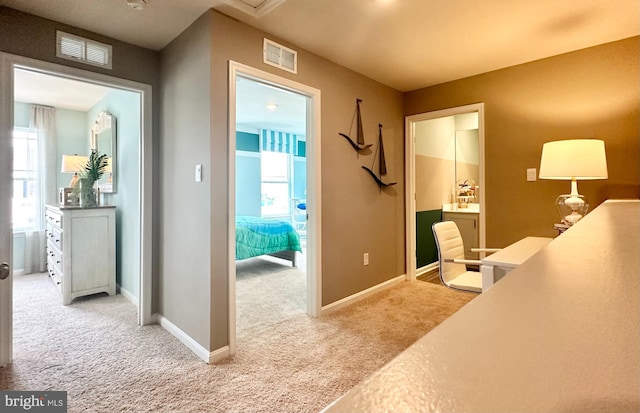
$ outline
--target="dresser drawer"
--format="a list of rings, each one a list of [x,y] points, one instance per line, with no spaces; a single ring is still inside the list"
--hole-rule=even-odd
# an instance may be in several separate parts
[[[56,256],[49,255],[47,262],[47,270],[49,275],[53,281],[57,289],[62,293],[62,261],[58,260]]]
[[[47,224],[47,229],[46,233],[48,242],[55,246],[57,249],[62,250],[63,245],[62,236],[63,238],[63,233],[61,229],[50,224]]]
[[[56,267],[62,272],[63,264],[63,255],[58,249],[49,247],[48,245],[47,252],[48,264],[52,264]],[[48,266],[51,267],[51,265]]]
[[[59,213],[55,211],[48,209],[47,209],[45,213],[46,223],[58,228],[62,229],[62,215]]]

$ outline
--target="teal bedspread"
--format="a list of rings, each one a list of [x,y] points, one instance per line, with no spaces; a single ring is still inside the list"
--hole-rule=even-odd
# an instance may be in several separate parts
[[[285,221],[274,220],[248,216],[238,216],[236,219],[236,260],[244,259],[278,252],[288,250],[301,252],[300,241],[299,236],[291,224]]]

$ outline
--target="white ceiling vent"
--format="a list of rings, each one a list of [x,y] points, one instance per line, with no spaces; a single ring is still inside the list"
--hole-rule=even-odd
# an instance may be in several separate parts
[[[293,73],[297,73],[297,52],[265,38],[263,49],[264,63],[281,68],[282,69]]]
[[[56,49],[56,55],[58,57],[108,69],[112,69],[112,46],[63,32],[57,30]]]

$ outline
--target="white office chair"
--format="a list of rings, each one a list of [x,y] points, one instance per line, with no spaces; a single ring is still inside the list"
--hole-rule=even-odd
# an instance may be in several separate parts
[[[469,271],[465,265],[481,265],[481,260],[469,260],[465,259],[465,251],[462,237],[456,224],[452,221],[433,223],[432,227],[438,251],[439,263],[439,273],[441,281],[447,287],[460,290],[476,292],[482,292],[482,280],[481,273],[476,271]],[[488,248],[472,248],[471,251],[476,252],[495,252],[500,249]]]

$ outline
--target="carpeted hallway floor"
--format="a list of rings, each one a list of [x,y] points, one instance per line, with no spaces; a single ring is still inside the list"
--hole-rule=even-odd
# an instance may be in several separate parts
[[[62,306],[60,296],[45,274],[14,277],[14,363],[0,370],[0,388],[22,390],[64,390],[68,392],[69,412],[317,412],[347,391],[472,299],[475,294],[453,291],[437,285],[422,282],[404,283],[319,319],[310,318],[304,314],[304,281],[301,271],[258,258],[239,263],[237,288],[238,300],[238,353],[233,358],[214,365],[205,364],[159,326],[137,327],[135,307],[120,295],[112,297],[101,295],[76,300],[69,306]],[[269,299],[274,291],[288,293],[287,298]]]

